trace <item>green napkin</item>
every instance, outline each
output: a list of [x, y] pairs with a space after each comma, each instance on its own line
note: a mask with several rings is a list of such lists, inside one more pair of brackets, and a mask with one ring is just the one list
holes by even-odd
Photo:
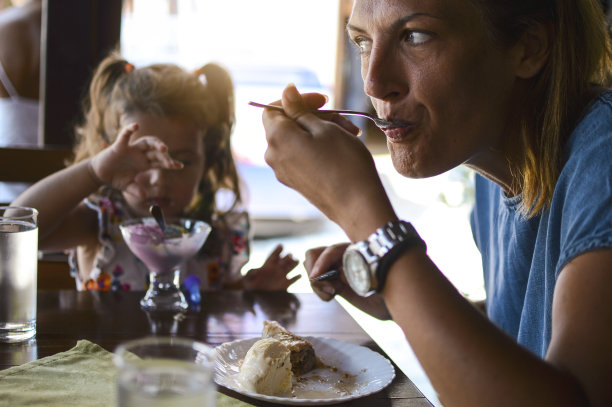
[[[116, 369], [112, 360], [113, 354], [93, 343], [86, 340], [79, 340], [75, 347], [67, 351], [4, 370], [0, 371], [0, 406], [17, 407], [21, 406], [70, 407], [107, 407], [116, 405], [116, 392], [115, 385]], [[250, 406], [248, 404], [217, 392], [216, 407]]]

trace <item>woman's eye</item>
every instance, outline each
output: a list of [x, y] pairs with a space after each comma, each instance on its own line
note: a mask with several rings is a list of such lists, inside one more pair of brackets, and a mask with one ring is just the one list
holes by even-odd
[[371, 47], [371, 42], [365, 38], [359, 37], [355, 37], [357, 38], [353, 38], [353, 43], [358, 47], [360, 54], [368, 53], [370, 51]]
[[403, 38], [404, 40], [408, 42], [412, 45], [420, 45], [425, 43], [429, 40], [431, 39], [432, 35], [428, 33], [420, 31], [415, 31], [409, 30], [404, 33]]

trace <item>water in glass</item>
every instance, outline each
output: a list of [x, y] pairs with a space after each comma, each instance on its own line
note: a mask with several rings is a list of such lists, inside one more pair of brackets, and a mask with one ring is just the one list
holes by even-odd
[[38, 229], [36, 224], [28, 221], [7, 219], [6, 217], [0, 217], [0, 342], [12, 342], [25, 340], [34, 336], [36, 331], [36, 306]]
[[212, 380], [210, 371], [204, 371], [199, 367], [191, 363], [173, 360], [152, 360], [148, 367], [146, 362], [140, 365], [138, 369], [122, 371], [118, 379], [118, 395], [120, 407], [134, 407], [138, 406], [157, 407], [183, 406], [188, 407], [209, 407], [215, 405], [216, 397], [216, 390]]

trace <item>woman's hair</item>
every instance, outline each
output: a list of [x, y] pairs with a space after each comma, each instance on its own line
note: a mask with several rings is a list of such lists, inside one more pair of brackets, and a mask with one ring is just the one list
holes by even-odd
[[135, 67], [120, 56], [117, 52], [113, 52], [100, 63], [94, 74], [90, 85], [88, 97], [83, 101], [84, 122], [76, 128], [75, 162], [91, 157], [114, 142], [122, 126], [122, 116], [136, 111], [157, 116], [192, 120], [202, 130], [205, 158], [204, 174], [197, 195], [187, 212], [209, 221], [217, 209], [215, 203], [216, 192], [222, 188], [232, 191], [234, 195], [233, 207], [241, 201], [239, 180], [230, 145], [230, 137], [235, 121], [233, 84], [229, 73], [219, 65], [210, 62], [194, 72], [189, 72], [174, 64], [155, 64], [139, 68]]
[[522, 210], [528, 216], [532, 216], [549, 206], [563, 163], [564, 148], [569, 136], [584, 112], [590, 91], [594, 85], [606, 87], [610, 85], [612, 56], [609, 36], [602, 7], [597, 0], [471, 0], [481, 11], [492, 41], [501, 46], [515, 44], [529, 27], [542, 23], [550, 30], [550, 52], [548, 60], [540, 73], [532, 78], [521, 115], [522, 141], [525, 152], [523, 162], [513, 163], [516, 184], [522, 192]]

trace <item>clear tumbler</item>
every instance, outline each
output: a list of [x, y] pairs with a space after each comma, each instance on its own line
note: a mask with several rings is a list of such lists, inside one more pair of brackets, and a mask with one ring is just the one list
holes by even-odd
[[138, 406], [157, 407], [167, 406], [202, 407], [216, 406], [216, 387], [213, 380], [214, 368], [212, 361], [212, 349], [206, 345], [189, 339], [174, 337], [149, 337], [127, 342], [118, 346], [115, 352], [114, 360], [119, 372], [117, 377], [118, 407], [134, 407]]
[[10, 207], [0, 206], [0, 342], [17, 342], [32, 338], [36, 332], [37, 269], [38, 259], [38, 212], [35, 208], [21, 207]]

